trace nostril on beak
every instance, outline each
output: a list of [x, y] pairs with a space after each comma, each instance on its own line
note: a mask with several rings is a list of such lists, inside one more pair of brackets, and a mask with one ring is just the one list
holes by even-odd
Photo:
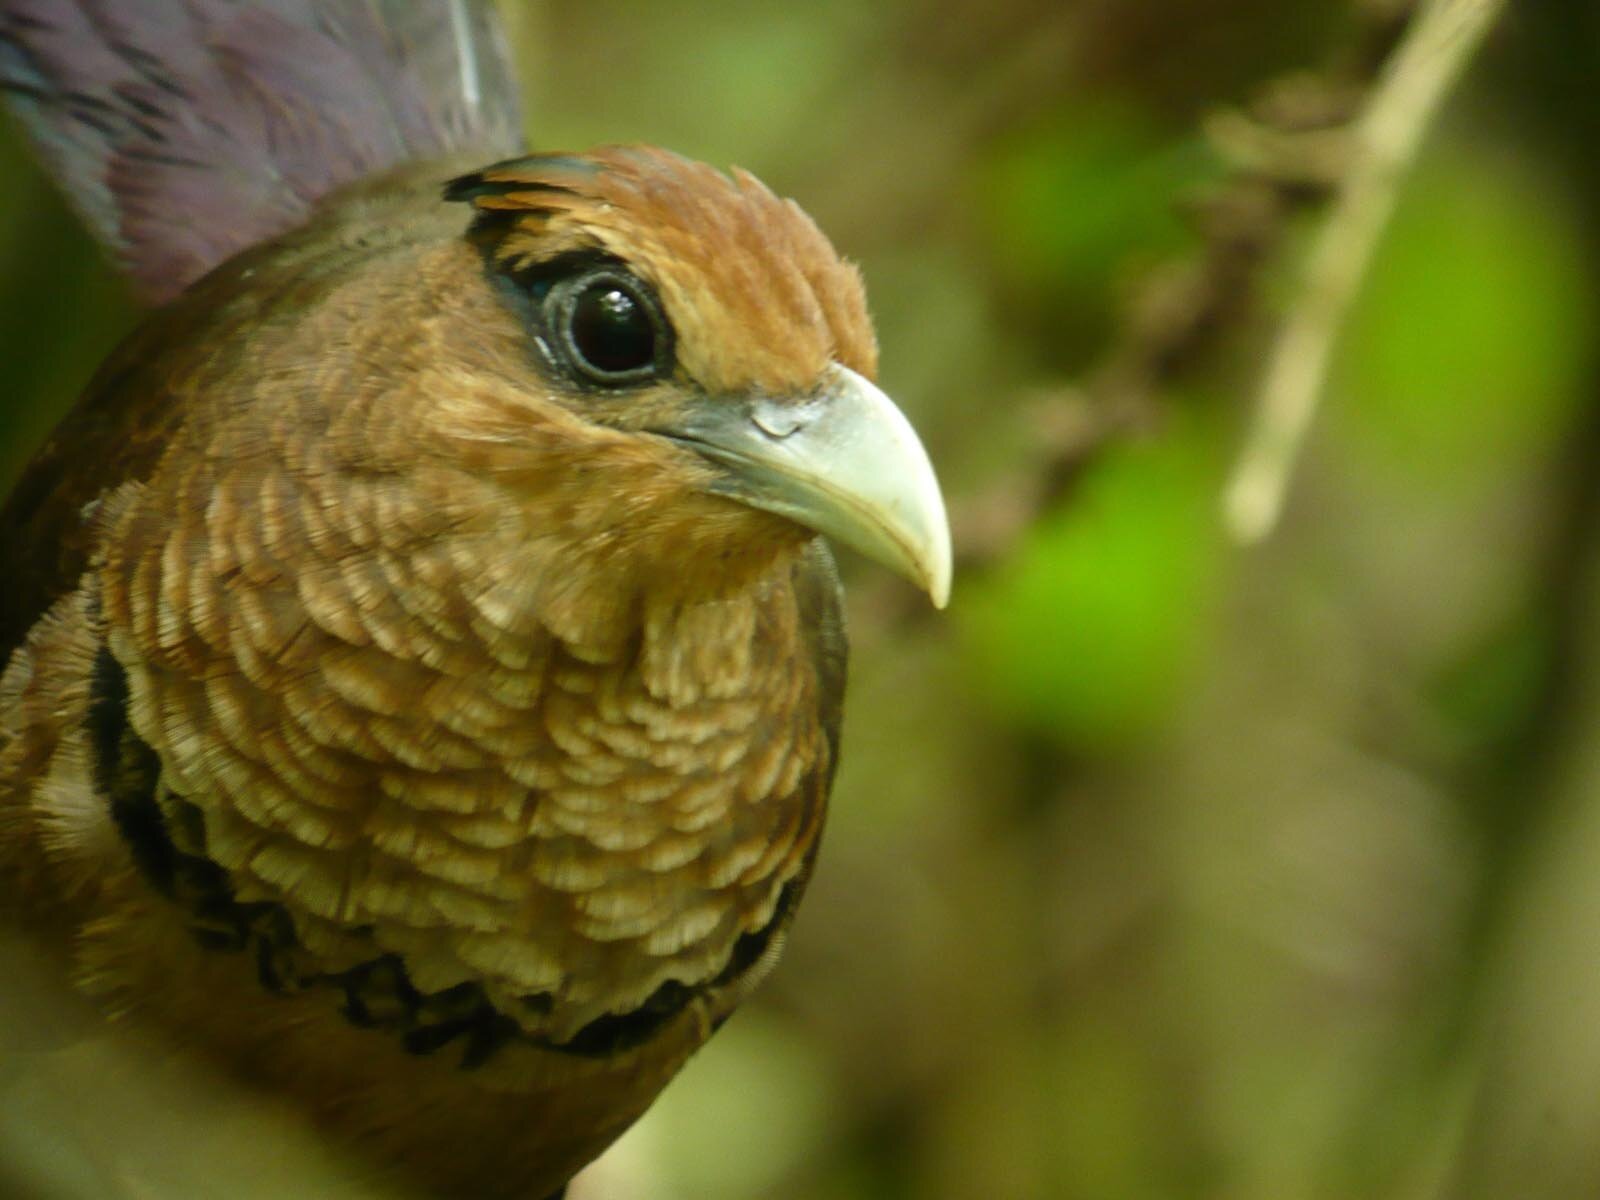
[[765, 433], [777, 440], [786, 439], [807, 426], [815, 419], [822, 402], [816, 401], [800, 404], [781, 404], [770, 401], [762, 401], [754, 406], [751, 415], [752, 422]]

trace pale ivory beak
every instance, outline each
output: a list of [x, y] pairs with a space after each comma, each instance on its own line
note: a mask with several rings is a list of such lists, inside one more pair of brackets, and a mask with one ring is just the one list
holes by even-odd
[[941, 491], [926, 451], [905, 416], [875, 383], [836, 363], [828, 369], [821, 391], [802, 399], [757, 397], [747, 402], [703, 406], [680, 428], [660, 431], [728, 469], [715, 491], [757, 508], [776, 513], [845, 544], [900, 573], [926, 591], [936, 607], [944, 608], [949, 596], [952, 567], [951, 539]]

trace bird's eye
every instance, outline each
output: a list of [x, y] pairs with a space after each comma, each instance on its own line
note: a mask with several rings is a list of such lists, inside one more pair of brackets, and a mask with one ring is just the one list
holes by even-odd
[[648, 381], [658, 374], [664, 361], [664, 321], [654, 300], [636, 281], [609, 272], [585, 276], [553, 294], [555, 327], [572, 368], [592, 382], [607, 386], [618, 386]]

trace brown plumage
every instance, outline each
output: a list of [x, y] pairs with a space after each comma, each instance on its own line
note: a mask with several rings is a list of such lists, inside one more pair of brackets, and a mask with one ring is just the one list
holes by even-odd
[[0, 536], [18, 583], [4, 616], [10, 659], [0, 683], [0, 878], [20, 922], [57, 946], [71, 975], [112, 1012], [303, 1108], [319, 1129], [389, 1173], [442, 1195], [543, 1197], [624, 1129], [771, 965], [813, 862], [836, 755], [844, 657], [837, 588], [819, 528], [861, 545], [943, 593], [949, 554], [931, 475], [907, 429], [870, 384], [876, 351], [858, 276], [799, 209], [741, 172], [730, 177], [657, 149], [615, 146], [584, 155], [527, 156], [468, 174], [450, 161], [395, 170], [321, 203], [311, 222], [222, 264], [136, 332], [34, 462], [0, 519]]

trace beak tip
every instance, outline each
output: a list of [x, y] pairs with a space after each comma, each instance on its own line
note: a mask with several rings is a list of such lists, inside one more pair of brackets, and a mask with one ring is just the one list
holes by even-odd
[[[704, 411], [682, 428], [661, 431], [690, 443], [702, 455], [725, 468], [720, 494], [787, 518], [883, 564], [926, 592], [935, 608], [943, 610], [949, 602], [953, 560], [951, 536], [942, 493], [927, 453], [906, 417], [873, 382], [837, 362], [797, 419], [794, 403], [758, 397], [747, 405]], [[772, 421], [763, 419], [770, 404]]]
[[935, 610], [944, 610], [949, 602], [952, 580], [952, 573], [949, 556], [947, 553], [942, 560], [925, 578], [925, 588]]

